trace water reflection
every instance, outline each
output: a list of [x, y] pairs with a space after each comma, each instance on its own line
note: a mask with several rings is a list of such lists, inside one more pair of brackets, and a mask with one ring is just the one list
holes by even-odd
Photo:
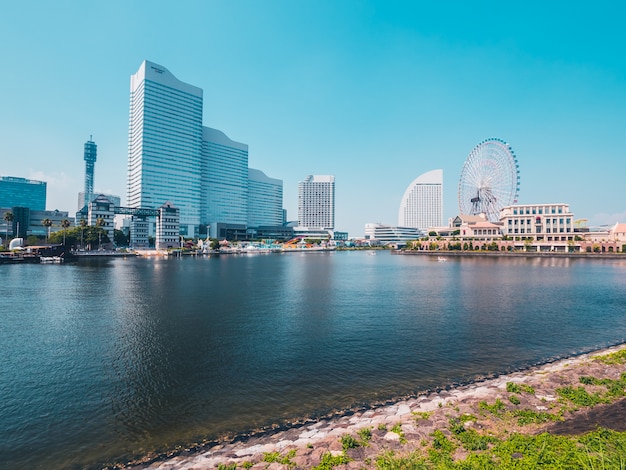
[[52, 468], [101, 466], [105, 462], [123, 461], [146, 453], [309, 416], [317, 416], [355, 406], [525, 366], [540, 361], [622, 341], [626, 335], [626, 277], [623, 263], [559, 258], [449, 258], [446, 264], [423, 257], [357, 253], [288, 255], [92, 261], [71, 266], [7, 266], [0, 334], [0, 353], [5, 360], [0, 371], [0, 452], [13, 468], [41, 467]]

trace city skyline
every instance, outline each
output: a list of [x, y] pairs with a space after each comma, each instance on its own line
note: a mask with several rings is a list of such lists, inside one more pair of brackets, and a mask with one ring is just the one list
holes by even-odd
[[[360, 237], [367, 222], [394, 225], [403, 191], [416, 176], [436, 167], [444, 170], [444, 222], [457, 214], [456, 191], [464, 160], [477, 142], [496, 135], [510, 143], [518, 155], [521, 178], [519, 204], [567, 203], [577, 218], [588, 218], [590, 224], [611, 224], [626, 220], [626, 202], [605, 188], [619, 188], [626, 164], [624, 156], [626, 119], [626, 69], [621, 52], [626, 44], [619, 21], [626, 7], [611, 1], [590, 7], [581, 3], [528, 4], [522, 10], [493, 3], [438, 5], [372, 2], [337, 4], [333, 2], [299, 3], [271, 1], [259, 6], [253, 2], [185, 2], [181, 5], [139, 1], [132, 4], [54, 5], [36, 1], [34, 5], [8, 4], [0, 22], [5, 74], [0, 77], [2, 114], [0, 130], [0, 174], [48, 182], [48, 208], [72, 211], [84, 180], [83, 143], [91, 134], [99, 146], [94, 190], [125, 197], [128, 154], [128, 77], [145, 58], [167, 65], [181, 79], [204, 89], [204, 125], [221, 129], [233, 139], [250, 145], [250, 165], [284, 182], [284, 205], [289, 220], [297, 219], [297, 183], [305, 174], [333, 174], [337, 177], [336, 229]], [[95, 30], [86, 18], [96, 18], [100, 27]]]

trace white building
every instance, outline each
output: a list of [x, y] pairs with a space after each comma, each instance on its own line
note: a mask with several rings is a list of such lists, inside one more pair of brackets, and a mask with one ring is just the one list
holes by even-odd
[[155, 244], [157, 250], [164, 250], [170, 248], [176, 248], [180, 247], [179, 222], [179, 210], [172, 203], [168, 202], [160, 207], [156, 225], [156, 239]]
[[304, 180], [298, 183], [298, 223], [300, 227], [334, 229], [335, 225], [335, 177], [331, 175], [308, 175]]
[[248, 168], [248, 206], [247, 223], [248, 227], [275, 226], [280, 226], [283, 222], [283, 210], [282, 206], [283, 198], [283, 184], [282, 180], [271, 178], [267, 176], [260, 170]]
[[367, 223], [365, 226], [364, 239], [378, 242], [382, 244], [391, 243], [400, 243], [412, 240], [416, 240], [425, 235], [420, 229], [407, 227], [397, 227], [389, 226], [378, 223]]
[[89, 226], [97, 226], [98, 222], [101, 218], [103, 224], [101, 226], [106, 232], [111, 242], [114, 241], [115, 218], [114, 205], [110, 200], [103, 195], [98, 195], [95, 199], [88, 204], [88, 217], [87, 222]]
[[200, 216], [203, 93], [201, 89], [180, 81], [164, 67], [145, 60], [130, 81], [130, 106], [128, 172], [127, 192], [129, 206], [157, 209], [167, 201], [172, 201], [180, 210], [181, 233], [194, 237], [195, 228], [201, 223]]
[[403, 227], [408, 227], [426, 230], [430, 227], [437, 227], [443, 225], [443, 170], [437, 169], [423, 174], [416, 178], [407, 188], [402, 198], [400, 205], [398, 219], [398, 226]]
[[544, 243], [555, 242], [565, 242], [575, 240], [573, 216], [567, 204], [558, 203], [556, 204], [538, 204], [506, 206], [501, 210], [500, 217], [503, 235], [513, 238], [525, 238]]

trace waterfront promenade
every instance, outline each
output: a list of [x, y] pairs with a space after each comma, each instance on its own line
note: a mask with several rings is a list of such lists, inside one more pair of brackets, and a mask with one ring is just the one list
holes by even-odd
[[[267, 431], [250, 437], [179, 450], [150, 462], [131, 467], [152, 470], [199, 470], [217, 468], [241, 468], [264, 469], [295, 468], [310, 469], [332, 457], [345, 463], [338, 468], [362, 469], [375, 467], [378, 458], [385, 456], [427, 455], [428, 449], [432, 449], [438, 432], [454, 441], [451, 423], [463, 423], [466, 429], [475, 430], [481, 435], [503, 438], [514, 433], [533, 436], [544, 432], [561, 435], [580, 435], [601, 427], [621, 432], [626, 431], [626, 398], [617, 398], [610, 403], [591, 406], [577, 406], [563, 399], [562, 389], [581, 387], [581, 377], [619, 381], [624, 368], [626, 345], [622, 344], [604, 350], [564, 359], [522, 371], [484, 380], [467, 385], [437, 390], [376, 407], [347, 413], [343, 416], [304, 423], [296, 423], [291, 427], [274, 431]], [[512, 416], [541, 416], [535, 422], [525, 423]], [[616, 353], [623, 359], [611, 364], [600, 359]], [[459, 447], [454, 455], [456, 460], [466, 459], [469, 452]], [[586, 385], [590, 395], [601, 392], [597, 386]], [[553, 420], [545, 416], [563, 416]], [[528, 414], [515, 413], [524, 409]], [[510, 458], [525, 458], [522, 454]], [[496, 411], [498, 402], [503, 407]]]

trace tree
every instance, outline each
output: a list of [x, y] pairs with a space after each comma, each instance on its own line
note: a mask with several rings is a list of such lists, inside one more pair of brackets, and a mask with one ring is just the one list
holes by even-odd
[[87, 225], [87, 221], [85, 219], [81, 219], [79, 223], [79, 224], [81, 228], [81, 247], [84, 251], [84, 245], [83, 241], [84, 229]]
[[5, 234], [5, 247], [8, 247], [8, 226], [14, 219], [14, 215], [11, 211], [7, 211], [4, 215], [4, 219], [6, 223]]
[[121, 230], [115, 229], [114, 232], [114, 242], [116, 246], [128, 246], [128, 238], [125, 233]]
[[60, 224], [63, 229], [63, 244], [65, 247], [66, 241], [66, 235], [68, 227], [72, 226], [71, 225], [70, 221], [67, 219], [63, 219]]
[[41, 221], [42, 225], [47, 228], [46, 244], [47, 243], [50, 236], [50, 228], [53, 224], [51, 220], [48, 218], [46, 218]]
[[102, 218], [98, 218], [96, 221], [96, 227], [100, 229], [99, 234], [99, 238], [98, 249], [101, 249], [102, 237], [102, 228], [105, 224], [106, 223], [104, 219]]

